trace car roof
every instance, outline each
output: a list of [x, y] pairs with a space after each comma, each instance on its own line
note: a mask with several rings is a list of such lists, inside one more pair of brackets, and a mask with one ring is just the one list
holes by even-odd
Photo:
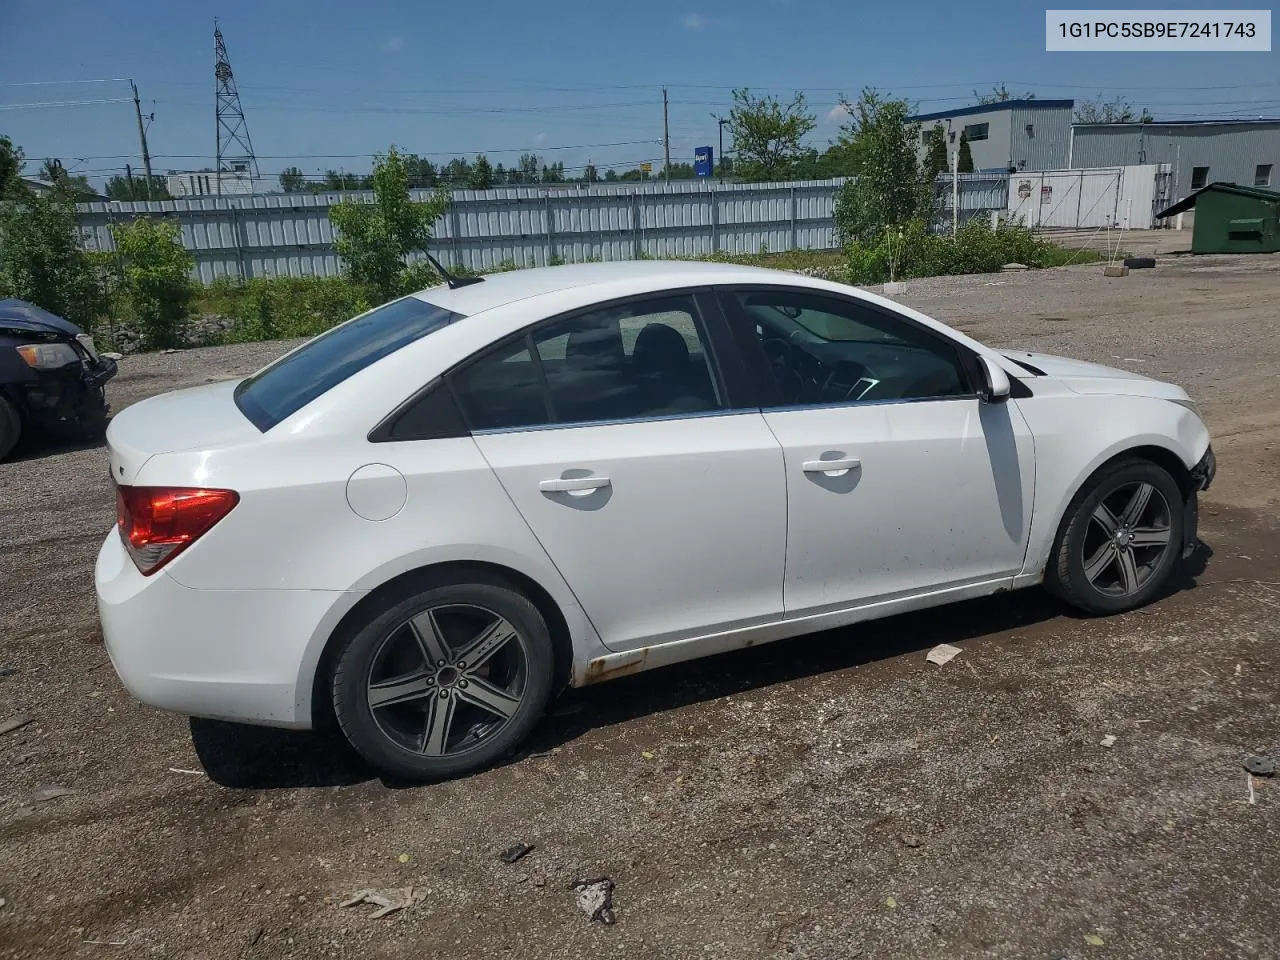
[[484, 281], [454, 289], [442, 285], [419, 291], [413, 296], [465, 316], [471, 316], [502, 307], [514, 302], [565, 290], [635, 284], [654, 290], [701, 286], [707, 284], [786, 282], [794, 284], [802, 278], [793, 273], [764, 268], [712, 262], [644, 260], [576, 264], [515, 270], [486, 276]]

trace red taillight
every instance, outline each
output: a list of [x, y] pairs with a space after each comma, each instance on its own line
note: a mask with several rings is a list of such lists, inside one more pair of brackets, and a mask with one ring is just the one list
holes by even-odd
[[239, 494], [232, 490], [173, 487], [145, 487], [117, 486], [117, 520], [123, 542], [139, 570], [146, 576], [154, 573], [210, 529], [231, 511], [239, 501]]

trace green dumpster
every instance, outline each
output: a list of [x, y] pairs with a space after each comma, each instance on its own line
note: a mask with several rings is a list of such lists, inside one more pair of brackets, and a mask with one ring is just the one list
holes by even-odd
[[1223, 253], [1261, 253], [1280, 252], [1280, 193], [1228, 183], [1215, 182], [1207, 185], [1156, 215], [1159, 220], [1195, 208], [1192, 242], [1192, 252], [1196, 254]]

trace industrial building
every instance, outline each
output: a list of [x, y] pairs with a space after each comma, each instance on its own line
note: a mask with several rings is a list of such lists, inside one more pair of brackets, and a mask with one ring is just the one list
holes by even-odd
[[209, 169], [199, 171], [167, 171], [166, 182], [170, 195], [175, 198], [240, 195], [272, 192], [269, 186], [261, 180], [255, 180], [246, 169], [224, 170], [221, 175]]
[[968, 141], [976, 172], [1007, 172], [1026, 173], [1051, 170], [1111, 168], [1139, 165], [1168, 165], [1171, 180], [1170, 199], [1176, 201], [1214, 181], [1270, 190], [1280, 185], [1280, 119], [1168, 121], [1113, 123], [1072, 123], [1074, 100], [1010, 100], [1006, 101], [910, 117], [910, 121], [920, 125], [920, 152], [923, 157], [930, 131], [939, 124], [948, 132], [949, 151], [955, 153], [961, 134]]
[[908, 120], [921, 126], [920, 152], [924, 153], [930, 131], [939, 124], [947, 133], [950, 153], [956, 151], [962, 134], [969, 145], [975, 172], [1041, 171], [1066, 168], [1069, 151], [1074, 100], [1027, 99], [1007, 101], [915, 116]]
[[1064, 166], [1088, 168], [1142, 164], [1169, 164], [1172, 176], [1171, 195], [1175, 202], [1213, 182], [1268, 189], [1280, 186], [1280, 119], [1257, 119], [1105, 124], [1074, 124], [1072, 130], [1071, 147]]

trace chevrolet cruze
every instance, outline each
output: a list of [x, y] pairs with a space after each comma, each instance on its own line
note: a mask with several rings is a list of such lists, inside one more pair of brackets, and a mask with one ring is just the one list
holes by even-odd
[[852, 287], [764, 269], [705, 263], [628, 262], [534, 269], [449, 283], [382, 305], [308, 342], [248, 378], [160, 395], [124, 409], [107, 431], [119, 522], [100, 548], [95, 575], [100, 616], [114, 668], [138, 700], [187, 715], [304, 729], [329, 715], [371, 765], [396, 776], [429, 781], [491, 765], [525, 739], [558, 691], [718, 652], [1041, 583], [1068, 604], [1095, 615], [1125, 611], [1154, 599], [1195, 541], [1197, 496], [1215, 474], [1209, 432], [1182, 388], [1116, 369], [1049, 356], [993, 350], [916, 311]]

